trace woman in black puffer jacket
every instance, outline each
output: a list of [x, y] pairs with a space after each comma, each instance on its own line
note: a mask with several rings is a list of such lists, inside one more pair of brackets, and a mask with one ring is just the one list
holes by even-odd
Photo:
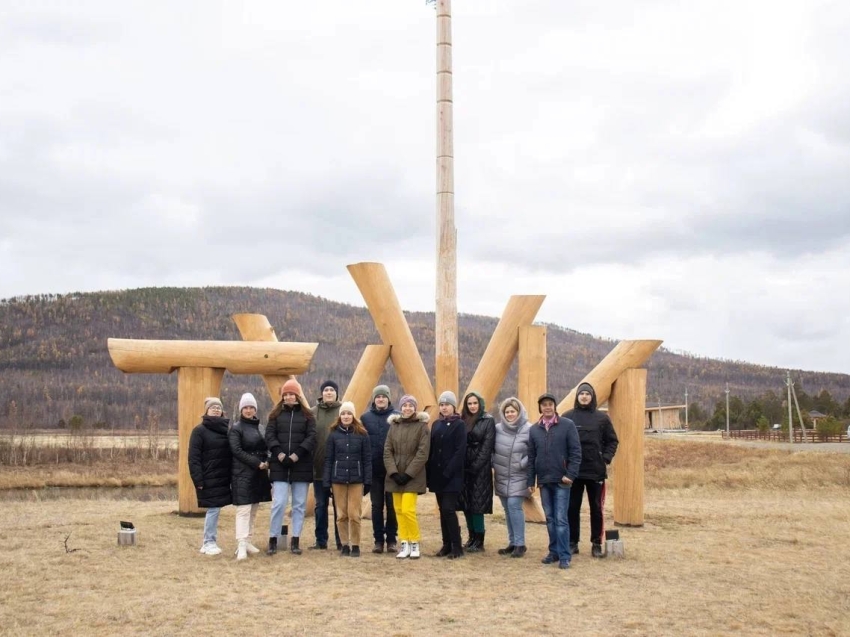
[[461, 414], [466, 427], [467, 439], [464, 469], [464, 485], [461, 500], [461, 507], [464, 513], [469, 536], [464, 548], [471, 552], [483, 551], [485, 538], [484, 514], [491, 514], [493, 505], [493, 487], [491, 463], [495, 442], [495, 420], [485, 409], [485, 402], [482, 396], [475, 391], [471, 391], [465, 396]]
[[300, 535], [302, 530], [309, 487], [313, 480], [313, 453], [316, 442], [316, 421], [304, 397], [300, 384], [291, 378], [281, 386], [281, 400], [270, 413], [265, 433], [265, 440], [271, 455], [271, 467], [270, 472], [273, 500], [270, 523], [268, 555], [276, 553], [286, 506], [291, 490], [292, 496], [291, 523], [291, 552], [297, 555], [302, 553], [300, 546]]
[[232, 503], [231, 490], [232, 455], [229, 444], [228, 435], [229, 420], [223, 417], [223, 405], [218, 397], [210, 397], [205, 400], [204, 413], [201, 424], [195, 427], [190, 437], [188, 459], [190, 475], [196, 489], [198, 506], [206, 508], [203, 543], [200, 552], [207, 555], [219, 555], [221, 550], [217, 545], [217, 528], [221, 508]]
[[337, 527], [342, 545], [342, 556], [360, 557], [361, 515], [363, 496], [369, 493], [372, 477], [371, 443], [366, 429], [356, 417], [354, 403], [347, 401], [340, 406], [339, 417], [332, 428], [326, 444], [323, 478], [323, 487], [332, 488], [338, 516]]
[[257, 407], [256, 400], [252, 394], [244, 393], [239, 402], [240, 417], [230, 430], [228, 436], [231, 451], [233, 456], [231, 489], [233, 502], [236, 506], [236, 518], [237, 560], [245, 560], [249, 552], [252, 554], [260, 552], [251, 542], [255, 518], [259, 503], [271, 500], [270, 487], [267, 471], [269, 466], [266, 444], [259, 430], [259, 420], [256, 416]]

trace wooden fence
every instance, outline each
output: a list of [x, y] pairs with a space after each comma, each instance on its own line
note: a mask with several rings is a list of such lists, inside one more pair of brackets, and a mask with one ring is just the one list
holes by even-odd
[[[787, 431], [775, 430], [764, 431], [754, 430], [731, 430], [728, 435], [724, 430], [722, 433], [724, 439], [760, 440], [782, 442], [789, 442], [789, 436]], [[820, 432], [809, 430], [805, 431], [805, 441], [802, 430], [796, 429], [793, 432], [794, 442], [799, 443], [850, 442], [846, 432], [835, 435], [828, 435]]]

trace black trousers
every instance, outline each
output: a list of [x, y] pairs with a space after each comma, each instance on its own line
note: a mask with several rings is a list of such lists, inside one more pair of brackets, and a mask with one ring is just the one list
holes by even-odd
[[439, 509], [443, 546], [455, 549], [460, 549], [462, 545], [460, 528], [457, 515], [457, 507], [458, 499], [460, 494], [456, 492], [450, 493], [436, 493], [436, 498]]
[[[385, 492], [385, 482], [387, 476], [373, 475], [370, 493], [371, 499], [372, 522], [374, 539], [376, 543], [384, 543], [385, 538], [387, 543], [396, 543], [398, 525], [391, 493]], [[384, 518], [384, 507], [386, 511], [386, 518]]]
[[606, 482], [583, 479], [576, 479], [571, 486], [568, 516], [570, 535], [570, 543], [578, 544], [580, 537], [580, 513], [584, 492], [587, 491], [590, 512], [591, 530], [591, 543], [602, 543], [604, 532], [604, 518], [603, 514], [606, 488]]

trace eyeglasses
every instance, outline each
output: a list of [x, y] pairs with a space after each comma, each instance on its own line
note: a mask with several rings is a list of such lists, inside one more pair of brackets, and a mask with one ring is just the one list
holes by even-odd
[[210, 406], [209, 410], [213, 410], [222, 411], [222, 407], [218, 405], [213, 405], [211, 406]]

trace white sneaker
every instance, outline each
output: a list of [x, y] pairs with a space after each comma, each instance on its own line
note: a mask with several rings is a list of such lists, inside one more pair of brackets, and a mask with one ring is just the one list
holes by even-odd
[[238, 561], [247, 559], [248, 555], [247, 554], [247, 547], [248, 543], [243, 540], [239, 542], [236, 555], [236, 560]]
[[217, 555], [222, 552], [215, 542], [204, 544], [200, 551], [202, 554], [211, 555]]
[[401, 541], [401, 549], [396, 556], [397, 559], [404, 559], [410, 557], [411, 553], [411, 548], [410, 544], [406, 541]]
[[259, 549], [253, 545], [250, 541], [246, 541], [246, 549], [249, 554], [256, 554], [260, 552], [260, 549]]
[[410, 551], [409, 555], [410, 559], [416, 559], [420, 558], [420, 551], [419, 542], [410, 542]]

